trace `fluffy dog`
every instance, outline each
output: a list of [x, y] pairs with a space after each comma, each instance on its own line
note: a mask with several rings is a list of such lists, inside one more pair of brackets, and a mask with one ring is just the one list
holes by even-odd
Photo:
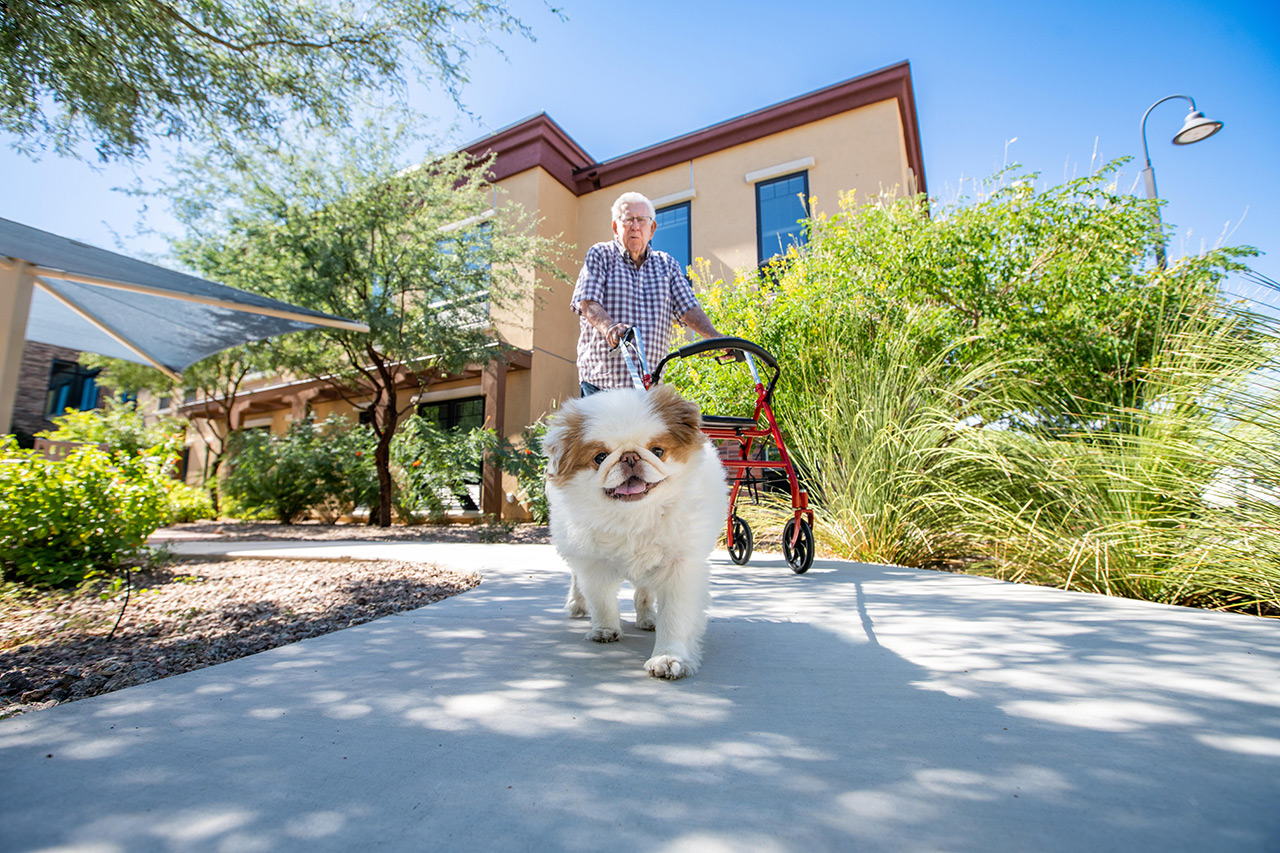
[[590, 616], [588, 639], [606, 644], [622, 637], [617, 595], [623, 579], [633, 583], [637, 629], [657, 631], [653, 653], [644, 666], [651, 676], [676, 680], [698, 669], [709, 598], [708, 556], [716, 544], [727, 513], [727, 485], [721, 462], [711, 442], [700, 430], [700, 410], [669, 386], [659, 385], [648, 391], [636, 389], [613, 390], [566, 402], [548, 428], [543, 445], [548, 457], [547, 491], [553, 545], [573, 570], [566, 609], [572, 616]]

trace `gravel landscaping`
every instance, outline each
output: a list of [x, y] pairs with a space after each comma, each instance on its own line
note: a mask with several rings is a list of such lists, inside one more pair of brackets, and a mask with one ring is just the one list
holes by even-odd
[[[101, 599], [102, 586], [77, 591], [33, 592], [10, 586], [0, 596], [0, 718], [108, 692], [255, 653], [438, 601], [477, 586], [480, 577], [404, 561], [347, 561], [162, 558], [153, 567], [133, 573], [133, 592], [121, 618], [124, 590]], [[468, 542], [546, 542], [546, 527], [428, 526], [377, 528], [356, 525], [200, 523], [161, 530], [151, 541], [163, 547], [164, 541], [202, 539], [261, 540], [298, 539], [324, 541], [363, 539]]]

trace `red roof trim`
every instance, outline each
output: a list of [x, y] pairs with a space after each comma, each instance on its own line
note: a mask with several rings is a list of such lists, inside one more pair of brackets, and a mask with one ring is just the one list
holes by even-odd
[[578, 196], [680, 163], [881, 101], [896, 98], [903, 129], [908, 165], [916, 178], [916, 192], [926, 192], [924, 166], [909, 62], [905, 61], [611, 160], [597, 163], [544, 112], [499, 131], [462, 149], [478, 157], [498, 152], [490, 177], [496, 181], [539, 165]]
[[593, 163], [589, 155], [544, 112], [528, 119], [498, 131], [467, 146], [462, 150], [480, 159], [495, 151], [497, 156], [490, 170], [490, 180], [497, 181], [539, 165], [569, 189], [575, 191], [574, 172]]

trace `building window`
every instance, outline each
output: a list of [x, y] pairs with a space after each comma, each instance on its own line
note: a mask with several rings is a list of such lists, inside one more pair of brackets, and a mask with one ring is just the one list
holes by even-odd
[[[471, 397], [420, 404], [417, 410], [418, 415], [441, 429], [459, 432], [465, 432], [483, 427], [484, 421], [484, 396]], [[472, 476], [466, 477], [466, 490], [452, 496], [454, 507], [466, 510], [478, 510], [483, 471], [483, 461], [475, 470]]]
[[418, 405], [417, 414], [442, 429], [461, 431], [468, 431], [484, 426], [484, 396], [478, 396], [428, 403]]
[[438, 240], [438, 249], [448, 260], [444, 273], [449, 282], [442, 292], [442, 298], [429, 304], [443, 323], [452, 323], [463, 328], [482, 326], [489, 320], [491, 306], [490, 300], [491, 266], [489, 259], [492, 237], [492, 223], [484, 220], [474, 227], [460, 228], [446, 228], [448, 236]]
[[759, 182], [756, 188], [758, 260], [762, 265], [779, 254], [784, 254], [791, 245], [800, 246], [805, 242], [804, 229], [800, 221], [807, 219], [808, 177], [807, 171]]
[[656, 229], [651, 245], [655, 248], [671, 255], [680, 265], [681, 269], [687, 271], [692, 262], [691, 245], [690, 202], [686, 202], [658, 209], [656, 213]]
[[75, 362], [55, 359], [52, 364], [45, 406], [45, 417], [49, 418], [61, 415], [68, 409], [86, 411], [97, 407], [99, 392], [96, 380], [99, 371], [87, 369]]

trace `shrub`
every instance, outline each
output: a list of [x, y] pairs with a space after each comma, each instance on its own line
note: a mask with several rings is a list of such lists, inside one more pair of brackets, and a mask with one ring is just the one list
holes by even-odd
[[[238, 433], [233, 445], [223, 493], [227, 500], [226, 513], [238, 517], [264, 514], [287, 524], [311, 511], [330, 521], [358, 507], [373, 506], [379, 493], [374, 457], [375, 438], [367, 427], [353, 425], [347, 419], [335, 416], [319, 424], [309, 420], [294, 423], [285, 435], [275, 436], [260, 432]], [[400, 518], [413, 521], [423, 514], [437, 518], [443, 516], [454, 496], [464, 495], [477, 480], [483, 455], [499, 443], [491, 430], [478, 429], [465, 432], [443, 430], [423, 418], [412, 417], [405, 420], [390, 445], [395, 508]]]
[[424, 512], [431, 517], [438, 518], [443, 516], [452, 497], [467, 494], [469, 486], [475, 484], [485, 451], [494, 444], [495, 437], [491, 430], [478, 429], [462, 432], [441, 429], [426, 418], [410, 417], [403, 422], [391, 445], [391, 463], [396, 486], [395, 504], [404, 518], [412, 518], [414, 514]]
[[104, 408], [84, 411], [68, 411], [52, 419], [55, 425], [55, 430], [39, 432], [37, 436], [54, 440], [79, 442], [101, 446], [109, 452], [121, 451], [133, 455], [149, 450], [159, 451], [168, 457], [176, 457], [182, 450], [184, 438], [183, 422], [176, 419], [161, 419], [149, 424], [133, 402], [124, 402], [108, 399]]
[[[882, 332], [904, 329], [923, 358], [940, 357], [945, 369], [961, 374], [978, 363], [1005, 363], [1042, 389], [1040, 409], [1018, 414], [1017, 424], [1069, 430], [1092, 427], [1092, 402], [1116, 406], [1141, 404], [1142, 372], [1157, 356], [1157, 329], [1171, 310], [1192, 313], [1216, 304], [1219, 283], [1252, 249], [1219, 249], [1160, 270], [1148, 264], [1158, 233], [1151, 203], [1116, 191], [1118, 161], [1086, 177], [1042, 190], [1034, 189], [1035, 176], [999, 175], [978, 199], [946, 206], [921, 196], [861, 203], [851, 196], [841, 199], [839, 212], [812, 220], [807, 245], [790, 259], [776, 279], [765, 280], [752, 271], [727, 284], [701, 279], [704, 306], [720, 331], [754, 340], [772, 352], [785, 366], [777, 395], [781, 412], [795, 411], [819, 395], [833, 366], [853, 351], [867, 353], [888, 343]], [[718, 392], [714, 370], [700, 399], [714, 401]], [[985, 412], [990, 422], [1011, 413]]]
[[271, 508], [264, 506], [251, 506], [243, 504], [232, 495], [224, 492], [220, 495], [218, 517], [247, 521], [275, 520], [276, 516]]
[[[1275, 533], [1280, 527], [1280, 390], [1273, 371], [1279, 339], [1266, 346], [1249, 346], [1230, 326], [1231, 311], [1215, 319], [1159, 333], [1159, 357], [1142, 375], [1144, 406], [1096, 406], [1098, 422], [1112, 429], [1065, 434], [972, 431], [939, 470], [933, 502], [977, 547], [974, 569], [1001, 577], [1176, 604], [1280, 615], [1280, 550]], [[1254, 318], [1239, 317], [1234, 322], [1259, 330]]]
[[122, 560], [140, 549], [148, 536], [162, 525], [168, 511], [164, 452], [153, 450], [131, 455], [120, 451], [111, 455], [94, 446], [82, 447], [62, 461], [52, 461], [18, 447], [11, 437], [0, 438], [0, 567], [6, 580], [41, 586], [75, 586], [91, 571], [118, 571]]
[[999, 384], [1001, 365], [986, 364], [959, 375], [948, 370], [942, 358], [919, 350], [910, 334], [902, 328], [882, 331], [881, 347], [846, 352], [845, 358], [831, 361], [821, 383], [806, 374], [814, 364], [803, 365], [796, 379], [817, 396], [788, 420], [791, 454], [800, 460], [807, 473], [806, 484], [818, 510], [814, 533], [842, 557], [862, 561], [921, 566], [965, 552], [965, 544], [946, 523], [939, 523], [933, 511], [938, 465], [959, 437], [969, 430], [965, 421], [987, 401], [990, 392], [983, 387]]
[[168, 490], [168, 511], [166, 524], [187, 523], [200, 520], [217, 518], [209, 492], [203, 488], [190, 486], [175, 482]]
[[[923, 197], [859, 206], [843, 199], [841, 212], [812, 222], [809, 243], [768, 280], [748, 272], [729, 285], [703, 281], [703, 302], [719, 330], [761, 342], [784, 366], [774, 405], [797, 462], [809, 475], [819, 538], [846, 557], [911, 565], [949, 565], [1008, 578], [1173, 603], [1280, 613], [1280, 576], [1275, 531], [1280, 528], [1280, 394], [1274, 379], [1280, 340], [1265, 320], [1221, 304], [1218, 285], [1253, 249], [1218, 249], [1182, 259], [1165, 269], [1150, 265], [1156, 222], [1149, 203], [1115, 191], [1114, 164], [1094, 175], [1040, 192], [1026, 179], [1007, 183], [972, 204], [931, 209]], [[706, 364], [671, 377], [718, 414], [721, 401], [743, 400], [743, 392]], [[1215, 489], [1232, 493], [1210, 502]]]
[[369, 492], [361, 460], [373, 452], [367, 431], [353, 428], [346, 418], [332, 417], [318, 425], [310, 418], [294, 422], [285, 434], [277, 436], [258, 431], [236, 433], [230, 449], [230, 465], [223, 491], [237, 510], [258, 513], [265, 511], [283, 524], [289, 524], [310, 510], [334, 502], [347, 504]]
[[545, 418], [539, 420], [523, 429], [519, 445], [513, 445], [504, 440], [495, 440], [491, 449], [491, 459], [503, 471], [516, 477], [522, 500], [535, 522], [546, 523], [549, 518], [549, 508], [545, 491], [546, 468], [547, 462], [542, 445], [546, 430]]
[[356, 424], [338, 415], [326, 420], [322, 426], [327, 464], [327, 473], [323, 500], [312, 508], [325, 522], [332, 523], [342, 516], [350, 513], [357, 507], [368, 507], [376, 504], [378, 491], [377, 473], [374, 458], [375, 437], [369, 427]]

